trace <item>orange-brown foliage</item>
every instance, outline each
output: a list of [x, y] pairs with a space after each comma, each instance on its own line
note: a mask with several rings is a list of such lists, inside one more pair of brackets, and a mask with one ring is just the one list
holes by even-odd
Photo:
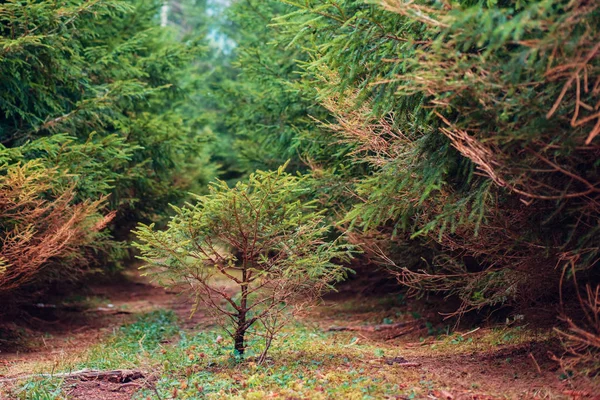
[[57, 277], [71, 278], [79, 273], [89, 263], [83, 249], [93, 243], [101, 229], [114, 217], [110, 214], [104, 218], [98, 215], [98, 209], [103, 200], [73, 204], [74, 191], [73, 187], [61, 187], [57, 184], [58, 172], [53, 169], [48, 169], [36, 162], [30, 162], [25, 164], [9, 166], [5, 175], [0, 177], [0, 296], [36, 280], [45, 272]]

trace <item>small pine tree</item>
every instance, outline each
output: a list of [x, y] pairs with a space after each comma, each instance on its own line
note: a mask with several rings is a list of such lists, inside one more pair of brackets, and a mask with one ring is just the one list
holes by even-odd
[[251, 174], [247, 181], [230, 188], [223, 182], [213, 184], [208, 195], [197, 197], [197, 202], [175, 210], [175, 214], [165, 231], [157, 231], [151, 226], [141, 225], [136, 233], [140, 241], [137, 245], [150, 273], [164, 285], [186, 283], [198, 301], [228, 322], [225, 328], [233, 340], [236, 353], [242, 356], [246, 349], [246, 333], [259, 324], [262, 329], [254, 330], [265, 336], [265, 347], [260, 360], [264, 359], [274, 337], [293, 314], [289, 309], [313, 299], [345, 276], [346, 269], [336, 264], [348, 259], [350, 248], [337, 240], [331, 241], [326, 240], [331, 228], [324, 222], [323, 213], [315, 210], [314, 203], [303, 199], [306, 193], [305, 180], [285, 173], [282, 167], [274, 172], [258, 172]]

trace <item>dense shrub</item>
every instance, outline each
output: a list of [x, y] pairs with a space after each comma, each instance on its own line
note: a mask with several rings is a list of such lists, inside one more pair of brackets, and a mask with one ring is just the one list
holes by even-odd
[[[248, 25], [243, 27], [270, 39], [269, 58], [261, 58], [265, 44], [242, 41], [237, 52], [241, 71], [239, 87], [264, 87], [260, 104], [281, 103], [274, 84], [255, 74], [259, 71], [311, 104], [313, 123], [303, 125], [293, 118], [286, 126], [269, 125], [269, 140], [294, 144], [300, 160], [313, 170], [313, 195], [333, 210], [331, 215], [372, 256], [393, 269], [401, 282], [417, 290], [434, 290], [457, 296], [463, 302], [456, 314], [510, 305], [520, 310], [559, 301], [559, 288], [568, 311], [577, 302], [588, 312], [594, 300], [578, 301], [575, 278], [580, 279], [580, 288], [597, 285], [600, 230], [599, 144], [600, 6], [592, 1], [465, 1], [453, 2], [384, 0], [379, 4], [358, 0], [336, 1], [323, 0], [305, 1], [284, 0], [285, 6], [261, 1], [262, 27]], [[280, 111], [259, 107], [252, 113], [252, 102], [241, 105], [240, 112], [263, 121], [279, 121]], [[278, 55], [285, 60], [286, 52], [298, 51], [294, 74], [277, 73]], [[256, 129], [246, 135], [263, 144], [264, 158], [275, 158], [281, 150], [260, 138], [268, 130]], [[244, 7], [236, 4], [232, 10], [241, 19]], [[239, 102], [229, 106], [234, 116]], [[288, 126], [300, 127], [290, 133]]]
[[[20, 175], [30, 191], [30, 201], [21, 212], [32, 215], [19, 222], [15, 221], [14, 209], [1, 211], [0, 239], [4, 244], [0, 252], [16, 252], [15, 237], [30, 231], [35, 240], [30, 250], [22, 241], [23, 251], [32, 251], [63, 230], [74, 236], [63, 244], [63, 238], [55, 238], [60, 247], [49, 252], [54, 256], [42, 255], [27, 269], [32, 273], [41, 269], [59, 274], [66, 270], [73, 272], [99, 260], [104, 267], [117, 264], [124, 254], [119, 242], [106, 243], [112, 236], [119, 240], [127, 239], [129, 230], [139, 220], [158, 220], [166, 214], [168, 204], [180, 202], [188, 189], [213, 175], [202, 146], [202, 134], [186, 108], [186, 100], [197, 79], [192, 61], [201, 50], [198, 38], [188, 35], [184, 43], [176, 29], [160, 28], [158, 17], [161, 1], [79, 0], [65, 2], [28, 0], [3, 2], [0, 6], [0, 109], [0, 176], [4, 181], [2, 195], [18, 204], [23, 198], [9, 190], [9, 181]], [[88, 220], [98, 212], [112, 217], [101, 242]], [[19, 261], [5, 255], [6, 270], [21, 274]], [[31, 225], [26, 221], [40, 211], [40, 220]], [[105, 251], [92, 252], [87, 250], [106, 245]], [[10, 279], [12, 286], [30, 279]], [[41, 180], [44, 168], [48, 171], [45, 179]]]
[[[296, 8], [286, 16], [275, 18], [272, 34], [290, 41], [290, 48], [299, 42], [310, 60], [303, 64], [302, 80], [291, 84], [313, 94], [328, 112], [319, 131], [351, 146], [345, 160], [368, 165], [368, 174], [350, 176], [348, 188], [356, 203], [343, 219], [353, 229], [393, 241], [409, 236], [439, 243], [441, 252], [432, 263], [415, 268], [402, 264], [403, 254], [384, 254], [386, 262], [396, 265], [401, 280], [414, 287], [453, 292], [463, 300], [462, 312], [491, 305], [525, 303], [557, 296], [562, 266], [568, 279], [575, 271], [589, 277], [598, 257], [598, 155], [597, 136], [598, 6], [588, 2], [504, 2], [498, 3], [462, 2], [451, 5], [424, 1], [407, 3], [389, 0], [381, 6], [358, 1], [284, 1]], [[329, 170], [340, 170], [340, 164], [329, 165]], [[314, 149], [304, 148], [306, 160]]]

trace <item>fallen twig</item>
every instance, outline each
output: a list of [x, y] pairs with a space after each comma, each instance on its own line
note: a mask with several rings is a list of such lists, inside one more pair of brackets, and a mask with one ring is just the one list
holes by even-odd
[[460, 334], [460, 336], [464, 337], [462, 338], [466, 337], [466, 336], [478, 331], [479, 329], [480, 331], [480, 327], [478, 327], [474, 329], [463, 334]]
[[140, 384], [135, 382], [127, 382], [129, 383], [124, 383], [113, 389], [111, 389], [112, 392], [116, 392], [121, 390], [125, 388], [132, 387], [138, 387], [140, 388], [144, 386], [144, 384]]
[[403, 322], [392, 324], [384, 324], [365, 326], [334, 326], [330, 327], [327, 331], [357, 331], [374, 332], [386, 330], [391, 330], [406, 327], [420, 322], [420, 320], [412, 320], [414, 321]]
[[398, 338], [399, 337], [425, 328], [425, 325], [421, 325], [419, 326], [411, 326], [406, 329], [403, 330], [392, 334], [385, 338], [386, 341]]
[[86, 381], [93, 380], [103, 380], [118, 383], [126, 383], [137, 379], [144, 378], [144, 374], [140, 371], [136, 370], [118, 370], [102, 371], [96, 370], [85, 369], [67, 373], [47, 374], [37, 374], [25, 375], [9, 378], [0, 379], [0, 383], [31, 379], [32, 378], [58, 378], [77, 379]]
[[542, 373], [541, 369], [537, 361], [532, 353], [530, 351], [529, 356], [532, 360], [539, 374], [541, 375]]
[[401, 365], [405, 367], [417, 367], [421, 365], [420, 363], [415, 362], [411, 362], [407, 361], [404, 357], [397, 356], [399, 357], [389, 358], [385, 358], [384, 361], [387, 365], [392, 365], [396, 364]]
[[[422, 365], [420, 363], [412, 362], [406, 362], [404, 363], [397, 363], [394, 365], [399, 365], [405, 367], [418, 367]], [[394, 364], [390, 364], [388, 365], [392, 365]]]
[[445, 341], [441, 340], [435, 340], [431, 339], [433, 340], [425, 340], [421, 342], [406, 343], [403, 345], [407, 348], [410, 348], [424, 346], [442, 343]]
[[98, 307], [98, 308], [86, 310], [85, 313], [88, 313], [101, 312], [109, 315], [132, 314], [132, 312], [124, 310], [116, 309], [112, 308]]

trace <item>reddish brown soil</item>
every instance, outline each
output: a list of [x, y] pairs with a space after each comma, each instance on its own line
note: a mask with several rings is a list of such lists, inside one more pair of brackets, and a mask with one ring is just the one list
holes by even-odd
[[[547, 344], [530, 343], [483, 348], [471, 353], [431, 351], [430, 347], [419, 344], [419, 337], [424, 333], [416, 331], [393, 339], [389, 339], [389, 332], [351, 332], [362, 340], [379, 342], [409, 361], [420, 365], [414, 370], [423, 380], [432, 379], [451, 389], [437, 393], [435, 398], [472, 399], [520, 398], [583, 398], [600, 400], [600, 383], [583, 379], [569, 382], [558, 379], [560, 372], [556, 363], [549, 359]], [[114, 328], [130, 320], [137, 314], [160, 308], [174, 310], [179, 316], [184, 328], [189, 329], [211, 320], [199, 312], [189, 319], [191, 304], [184, 298], [149, 283], [137, 275], [137, 271], [131, 271], [116, 283], [97, 284], [90, 287], [88, 295], [103, 299], [99, 306], [103, 308], [110, 303], [114, 306], [109, 311], [86, 310], [74, 316], [49, 324], [36, 333], [39, 345], [26, 350], [0, 353], [0, 378], [22, 375], [43, 370], [48, 371], [52, 365], [59, 365], [62, 358], [71, 359], [112, 332]], [[362, 306], [349, 308], [345, 301], [333, 298], [328, 300], [324, 306], [307, 316], [308, 321], [317, 323], [323, 328], [334, 325], [361, 325], [385, 316], [387, 305], [378, 304], [376, 300], [365, 298]], [[71, 381], [66, 383], [65, 390], [68, 399], [92, 400], [128, 400], [139, 388], [148, 383], [142, 380], [132, 382], [123, 384], [100, 381]], [[487, 327], [473, 333], [472, 337], [485, 336]], [[405, 306], [401, 310], [409, 315], [411, 306]], [[48, 337], [41, 332], [50, 332], [52, 336]], [[535, 366], [533, 359], [539, 364], [540, 370]]]
[[[135, 270], [126, 271], [123, 276], [110, 282], [89, 283], [86, 287], [85, 296], [99, 303], [93, 307], [76, 311], [62, 311], [48, 310], [52, 315], [44, 319], [36, 318], [36, 321], [23, 321], [23, 325], [15, 324], [16, 328], [27, 329], [29, 345], [0, 352], [0, 378], [8, 378], [51, 370], [60, 366], [62, 360], [74, 361], [88, 348], [110, 334], [116, 328], [134, 319], [136, 315], [156, 309], [170, 309], [176, 312], [180, 320], [180, 325], [187, 329], [193, 328], [205, 318], [203, 312], [197, 312], [190, 318], [192, 306], [186, 297], [181, 296], [150, 283]], [[130, 399], [132, 395], [143, 383], [134, 382], [123, 384], [98, 381], [74, 381], [67, 381], [65, 391], [69, 399], [94, 400], [115, 399]], [[2, 390], [0, 390], [0, 399], [4, 400]]]
[[116, 383], [91, 381], [89, 382], [82, 382], [74, 383], [75, 386], [70, 390], [65, 390], [68, 399], [79, 400], [129, 400], [140, 386], [137, 384], [120, 384]]
[[[398, 356], [418, 365], [414, 372], [423, 380], [433, 380], [437, 386], [451, 388], [443, 391], [438, 390], [435, 399], [584, 399], [600, 400], [600, 380], [581, 376], [566, 380], [561, 379], [562, 372], [559, 365], [552, 357], [556, 354], [561, 354], [562, 350], [557, 340], [537, 340], [532, 336], [529, 341], [512, 344], [484, 345], [479, 348], [470, 350], [446, 348], [433, 350], [430, 345], [436, 342], [433, 338], [422, 340], [427, 334], [427, 329], [423, 324], [391, 331], [350, 331], [349, 336], [358, 337], [360, 341], [371, 341], [388, 348], [385, 353]], [[416, 300], [402, 306], [378, 304], [378, 297], [354, 299], [355, 307], [349, 307], [334, 296], [309, 317], [324, 329], [343, 326], [360, 327], [367, 321], [381, 320], [399, 312], [408, 315], [418, 310], [423, 321], [442, 321], [436, 306], [429, 308]], [[481, 326], [464, 337], [483, 338], [502, 325], [489, 323]], [[349, 300], [342, 292], [342, 299]], [[413, 317], [405, 317], [410, 322]], [[464, 333], [469, 331], [459, 330]]]
[[[129, 272], [112, 284], [104, 283], [89, 286], [86, 292], [88, 298], [101, 299], [98, 308], [95, 307], [78, 311], [60, 311], [48, 310], [54, 315], [48, 316], [44, 319], [38, 318], [34, 321], [23, 321], [23, 328], [28, 332], [28, 345], [20, 348], [11, 349], [0, 352], [0, 375], [13, 375], [22, 371], [26, 372], [28, 365], [51, 362], [58, 362], [61, 357], [74, 354], [88, 347], [109, 333], [116, 327], [131, 319], [135, 314], [158, 308], [173, 308], [178, 296], [168, 293], [163, 289], [155, 286], [136, 278], [134, 272]], [[108, 305], [114, 306], [108, 309]]]

